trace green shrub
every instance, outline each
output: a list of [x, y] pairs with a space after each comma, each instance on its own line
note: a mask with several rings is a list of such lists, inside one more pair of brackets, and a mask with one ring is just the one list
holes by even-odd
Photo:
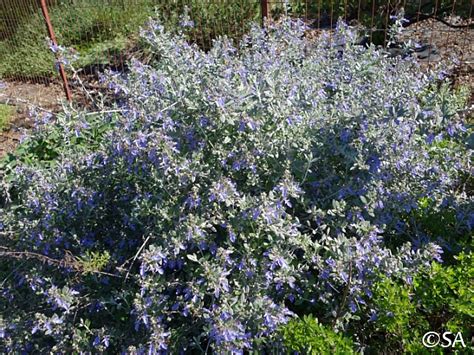
[[[438, 263], [433, 263], [430, 269], [417, 275], [411, 283], [401, 283], [386, 277], [372, 288], [374, 308], [372, 314], [363, 316], [363, 323], [359, 326], [366, 329], [358, 332], [368, 337], [361, 342], [368, 345], [370, 351], [387, 351], [417, 353], [421, 353], [426, 350], [422, 343], [422, 336], [430, 330], [439, 333], [450, 332], [454, 334], [461, 332], [466, 346], [473, 350], [470, 340], [472, 335], [470, 326], [473, 322], [474, 306], [474, 294], [473, 290], [474, 268], [472, 253], [466, 254], [462, 253], [456, 259], [456, 263], [448, 267]], [[468, 351], [467, 349], [453, 348], [457, 350]], [[371, 317], [367, 323], [367, 316]]]
[[[0, 8], [0, 38], [6, 38], [11, 35], [15, 31], [17, 26], [21, 20], [25, 20], [35, 12], [35, 11], [39, 11], [40, 6], [40, 2], [36, 0], [24, 0], [20, 1], [16, 0], [2, 0]], [[57, 4], [59, 0], [46, 0], [46, 5], [51, 6]], [[16, 21], [17, 18], [20, 21]]]
[[[31, 136], [27, 136], [18, 146], [14, 152], [8, 154], [0, 160], [0, 171], [5, 181], [10, 182], [13, 177], [15, 168], [20, 164], [25, 164], [29, 166], [44, 167], [49, 167], [55, 164], [58, 157], [73, 146], [75, 150], [82, 152], [90, 151], [96, 148], [103, 142], [105, 134], [112, 129], [116, 122], [117, 115], [112, 113], [104, 117], [98, 114], [89, 114], [84, 116], [84, 120], [80, 126], [73, 122], [69, 122], [70, 116], [63, 114], [58, 114], [52, 122], [50, 114], [45, 113], [41, 116], [42, 122], [38, 122]], [[81, 136], [73, 135], [64, 141], [66, 136], [65, 128], [75, 130], [81, 129]], [[0, 118], [2, 107], [0, 104]]]
[[[114, 0], [109, 1], [105, 4], [94, 0], [84, 0], [76, 3], [66, 2], [50, 7], [50, 16], [59, 43], [65, 46], [75, 48], [83, 59], [81, 65], [85, 66], [110, 60], [114, 51], [122, 51], [125, 47], [127, 42], [126, 37], [136, 32], [152, 13], [151, 1], [146, 0], [135, 4]], [[47, 32], [41, 12], [39, 10], [29, 16], [22, 19], [15, 32], [9, 39], [0, 42], [0, 77], [12, 77], [23, 75], [52, 76], [55, 72], [54, 57], [48, 48], [46, 40]]]
[[296, 351], [305, 354], [350, 354], [354, 353], [354, 345], [351, 339], [335, 332], [328, 327], [320, 324], [316, 318], [309, 315], [298, 319], [293, 320], [281, 328], [283, 343], [285, 348], [289, 351]]
[[385, 349], [407, 350], [414, 351], [422, 349], [421, 339], [424, 333], [423, 330], [428, 331], [429, 327], [426, 321], [416, 315], [416, 305], [410, 297], [413, 291], [411, 287], [405, 284], [401, 284], [389, 278], [384, 278], [384, 280], [376, 285], [373, 290], [373, 301], [377, 308], [376, 319], [370, 333], [372, 337], [371, 346], [381, 351]]
[[[225, 35], [233, 39], [238, 39], [249, 30], [251, 23], [259, 19], [260, 14], [259, 1], [237, 0], [211, 1], [205, 0], [172, 0], [170, 1], [159, 1], [156, 7], [158, 12], [161, 16], [161, 20], [167, 29], [182, 28], [185, 24], [187, 38], [191, 41], [198, 43], [201, 47], [207, 50], [212, 46], [212, 41], [219, 36]], [[181, 21], [181, 15], [187, 13], [192, 22], [187, 24], [188, 26]]]
[[13, 113], [13, 109], [10, 105], [0, 104], [0, 132], [8, 128], [11, 117]]
[[417, 307], [420, 313], [426, 316], [425, 318], [433, 329], [439, 329], [448, 330], [454, 332], [462, 331], [465, 335], [464, 339], [468, 339], [470, 324], [473, 324], [474, 318], [474, 258], [472, 253], [467, 254], [463, 253], [456, 257], [457, 263], [450, 266], [444, 266], [437, 263], [433, 263], [430, 273], [425, 273], [414, 279], [414, 296], [417, 301]]

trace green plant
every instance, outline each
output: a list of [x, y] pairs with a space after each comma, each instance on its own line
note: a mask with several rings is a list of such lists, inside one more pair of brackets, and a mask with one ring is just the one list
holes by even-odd
[[[467, 348], [455, 347], [451, 350], [458, 353], [465, 351], [474, 350], [470, 341], [472, 334], [471, 325], [474, 319], [474, 266], [472, 253], [462, 253], [455, 258], [455, 264], [447, 266], [434, 262], [429, 269], [419, 273], [409, 282], [401, 282], [393, 278], [383, 277], [372, 289], [372, 297], [369, 302], [373, 308], [369, 315], [361, 315], [361, 322], [357, 333], [363, 335], [361, 341], [371, 352], [386, 351], [418, 353], [422, 353], [427, 350], [423, 345], [421, 341], [424, 334], [430, 331], [439, 333], [450, 332], [454, 334], [461, 333]], [[357, 323], [352, 326], [358, 327]]]
[[[96, 0], [83, 0], [78, 2], [62, 2], [50, 7], [50, 17], [55, 30], [58, 41], [61, 45], [74, 48], [82, 58], [81, 66], [94, 65], [105, 61], [109, 63], [118, 57], [113, 55], [113, 51], [122, 52], [131, 39], [127, 38], [135, 34], [153, 12], [152, 0], [146, 0], [134, 3], [126, 1], [110, 0], [104, 3]], [[18, 18], [17, 28], [7, 39], [0, 42], [0, 77], [14, 77], [20, 75], [36, 75], [49, 77], [55, 73], [54, 57], [48, 48], [46, 40], [47, 32], [41, 12], [38, 10], [22, 18]]]
[[284, 348], [288, 351], [314, 355], [325, 354], [351, 354], [355, 353], [355, 346], [351, 339], [339, 333], [334, 332], [331, 328], [321, 325], [315, 317], [307, 315], [300, 318], [292, 320], [288, 323], [280, 328]]
[[[26, 19], [32, 14], [36, 11], [39, 11], [39, 1], [35, 0], [24, 0], [20, 2], [17, 0], [2, 0], [0, 8], [0, 19], [3, 19], [0, 22], [0, 38], [6, 38], [12, 35], [15, 31], [18, 25], [21, 21]], [[57, 4], [59, 0], [46, 0], [47, 5], [50, 6]]]
[[[162, 22], [168, 30], [180, 29], [184, 28], [187, 39], [200, 45], [200, 47], [206, 50], [212, 48], [212, 41], [219, 36], [226, 36], [232, 39], [238, 39], [249, 30], [252, 23], [258, 20], [260, 15], [259, 2], [243, 0], [225, 1], [185, 0], [174, 0], [170, 1], [159, 1], [156, 7], [157, 12]], [[182, 17], [183, 13], [189, 17], [189, 21], [183, 21]]]
[[414, 289], [414, 297], [417, 301], [417, 307], [420, 312], [430, 324], [430, 329], [438, 330], [442, 329], [454, 332], [462, 331], [466, 339], [470, 339], [471, 331], [470, 326], [474, 320], [474, 256], [471, 251], [470, 253], [462, 253], [455, 257], [455, 264], [448, 266], [444, 266], [438, 263], [434, 263], [429, 272], [421, 274], [415, 278], [413, 283]]
[[421, 338], [424, 333], [422, 329], [429, 329], [427, 322], [421, 318], [416, 316], [416, 304], [411, 298], [413, 290], [411, 286], [386, 277], [385, 277], [373, 287], [373, 302], [377, 310], [376, 320], [373, 324], [372, 335], [375, 339], [379, 337], [379, 343], [373, 340], [371, 343], [373, 349], [379, 345], [381, 350], [395, 349], [405, 351], [414, 351], [422, 349]]
[[85, 255], [77, 258], [77, 262], [79, 263], [79, 267], [83, 270], [84, 273], [92, 273], [103, 270], [106, 267], [110, 260], [110, 255], [108, 251], [100, 252], [86, 251]]
[[[39, 114], [37, 124], [33, 130], [32, 134], [26, 137], [17, 147], [14, 152], [9, 153], [0, 159], [0, 176], [6, 184], [14, 183], [15, 177], [15, 169], [19, 166], [23, 165], [40, 168], [50, 168], [57, 164], [57, 159], [64, 152], [74, 147], [74, 150], [84, 153], [96, 149], [103, 141], [105, 134], [113, 128], [116, 122], [117, 114], [113, 113], [104, 116], [101, 114], [89, 114], [83, 117], [82, 122], [70, 121], [68, 115], [58, 114], [53, 117], [50, 113]], [[14, 199], [18, 191], [14, 186], [10, 186], [9, 193], [10, 198]], [[81, 135], [71, 134], [69, 132], [77, 132], [81, 130]], [[0, 198], [0, 206], [5, 202]]]
[[4, 104], [0, 104], [0, 131], [7, 129], [9, 126], [10, 121], [12, 117], [14, 110], [11, 106]]

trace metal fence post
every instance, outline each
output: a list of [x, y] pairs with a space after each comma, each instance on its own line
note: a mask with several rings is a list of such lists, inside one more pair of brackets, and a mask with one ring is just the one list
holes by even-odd
[[262, 25], [265, 25], [265, 19], [269, 17], [269, 13], [268, 0], [261, 0], [261, 9], [262, 21]]
[[[50, 19], [46, 3], [46, 0], [42, 0], [40, 2], [41, 4], [41, 8], [50, 39], [53, 45], [57, 45], [57, 43], [53, 28]], [[63, 85], [66, 97], [69, 102], [73, 101], [72, 100], [72, 97], [65, 71], [62, 63], [58, 63], [60, 75], [63, 82]]]

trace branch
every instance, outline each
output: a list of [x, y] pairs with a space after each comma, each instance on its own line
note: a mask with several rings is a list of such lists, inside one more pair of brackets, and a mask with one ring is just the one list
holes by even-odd
[[142, 244], [132, 260], [130, 265], [125, 276], [124, 282], [126, 280], [127, 280], [131, 270], [136, 260], [140, 255], [143, 250], [150, 239], [151, 237], [151, 235], [149, 235]]
[[[24, 251], [13, 251], [6, 247], [0, 246], [0, 249], [5, 251], [0, 251], [0, 257], [7, 257], [19, 260], [27, 259], [31, 259], [39, 261], [45, 264], [56, 266], [63, 268], [70, 268], [77, 272], [81, 273], [85, 273], [85, 271], [80, 263], [77, 262], [72, 255], [68, 255], [63, 259], [55, 259], [45, 255], [34, 252]], [[103, 275], [115, 277], [121, 277], [118, 275], [98, 270], [89, 270], [86, 272]]]
[[333, 322], [333, 326], [334, 326], [341, 315], [346, 304], [348, 296], [352, 281], [352, 261], [351, 259], [349, 266], [349, 270], [348, 281], [346, 286], [344, 290], [343, 297], [340, 305], [336, 314], [336, 316]]
[[54, 112], [37, 105], [27, 100], [26, 100], [19, 98], [13, 98], [5, 94], [1, 93], [0, 94], [0, 104], [3, 104], [13, 106], [17, 106], [20, 102], [20, 104], [24, 104], [33, 108], [44, 112], [53, 114]]

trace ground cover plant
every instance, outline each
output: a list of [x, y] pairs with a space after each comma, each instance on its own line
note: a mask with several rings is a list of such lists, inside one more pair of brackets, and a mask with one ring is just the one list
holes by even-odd
[[[126, 74], [110, 72], [103, 80], [116, 95], [114, 106], [87, 111], [67, 107], [55, 118], [39, 112], [37, 131], [20, 146], [20, 152], [3, 162], [0, 218], [1, 342], [5, 352], [42, 352], [175, 353], [184, 352], [305, 351], [315, 353], [361, 351], [422, 351], [419, 335], [431, 330], [460, 331], [469, 340], [472, 315], [472, 211], [470, 150], [466, 144], [467, 130], [458, 112], [463, 106], [462, 95], [445, 85], [443, 71], [422, 72], [412, 57], [389, 58], [379, 49], [354, 45], [357, 35], [341, 21], [334, 35], [316, 42], [306, 39], [304, 23], [286, 19], [262, 29], [255, 26], [237, 49], [224, 37], [206, 52], [154, 21], [141, 32], [155, 54], [147, 65], [135, 60]], [[429, 221], [444, 219], [442, 226]], [[187, 16], [182, 24], [193, 26]]]

